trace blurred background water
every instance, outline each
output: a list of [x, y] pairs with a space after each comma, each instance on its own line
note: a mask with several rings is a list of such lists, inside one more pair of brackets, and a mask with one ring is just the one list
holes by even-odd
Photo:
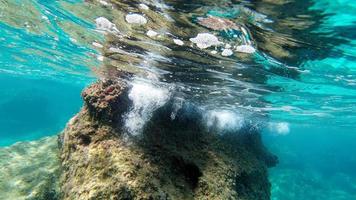
[[89, 47], [87, 40], [97, 37], [93, 30], [93, 23], [77, 17], [64, 7], [72, 5], [73, 1], [6, 1], [0, 1], [0, 93], [1, 97], [0, 104], [0, 146], [8, 145], [18, 141], [37, 139], [46, 135], [58, 134], [64, 127], [66, 123], [79, 109], [82, 104], [80, 93], [84, 87], [95, 79], [91, 69], [98, 65], [96, 58], [97, 51]]
[[[356, 2], [343, 0], [302, 0], [298, 1], [284, 0], [252, 0], [250, 1], [201, 1], [197, 2], [181, 1], [156, 1], [157, 5], [166, 4], [170, 14], [175, 13], [189, 16], [192, 22], [198, 16], [212, 15], [242, 23], [250, 31], [252, 41], [256, 46], [258, 51], [250, 56], [224, 58], [215, 56], [208, 56], [189, 47], [174, 48], [167, 60], [153, 53], [145, 57], [155, 61], [157, 66], [148, 65], [140, 66], [143, 70], [163, 73], [161, 82], [185, 87], [182, 91], [193, 101], [199, 98], [199, 103], [210, 109], [222, 109], [236, 112], [248, 120], [251, 113], [259, 113], [257, 118], [249, 118], [258, 124], [263, 120], [264, 127], [263, 134], [267, 145], [279, 158], [280, 164], [270, 171], [273, 200], [309, 200], [313, 199], [347, 200], [356, 199], [356, 124], [356, 12]], [[0, 115], [0, 146], [10, 145], [18, 141], [33, 140], [48, 135], [54, 135], [61, 131], [69, 119], [79, 110], [82, 103], [80, 96], [81, 90], [96, 79], [95, 74], [103, 59], [93, 42], [99, 43], [105, 41], [103, 35], [95, 31], [95, 18], [102, 16], [111, 17], [104, 6], [94, 6], [83, 1], [69, 0], [50, 1], [44, 0], [0, 0]], [[181, 50], [209, 59], [208, 65], [180, 55]], [[137, 47], [129, 49], [136, 55], [140, 53]], [[221, 38], [229, 39], [230, 34], [222, 34]]]

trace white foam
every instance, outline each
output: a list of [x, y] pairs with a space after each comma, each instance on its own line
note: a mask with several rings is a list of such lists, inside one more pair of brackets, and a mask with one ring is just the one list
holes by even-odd
[[98, 60], [102, 62], [104, 61], [104, 56], [100, 55], [98, 55], [97, 57], [97, 61]]
[[[49, 22], [49, 18], [47, 16], [44, 15], [40, 17], [47, 22]], [[1, 15], [0, 14], [0, 16], [1, 16]]]
[[114, 53], [120, 53], [124, 54], [126, 52], [120, 49], [121, 48], [110, 47], [109, 50], [110, 51]]
[[147, 36], [151, 37], [155, 37], [159, 34], [158, 33], [152, 30], [148, 30], [146, 33]]
[[111, 5], [109, 3], [103, 0], [100, 0], [99, 3], [105, 6]]
[[73, 43], [77, 43], [78, 41], [74, 38], [69, 38], [69, 40]]
[[132, 14], [127, 14], [125, 18], [126, 22], [130, 24], [137, 24], [142, 25], [147, 23], [147, 19], [143, 16], [139, 14], [134, 13]]
[[276, 123], [269, 123], [269, 126], [268, 127], [272, 133], [279, 135], [285, 135], [289, 134], [290, 130], [289, 125], [289, 123], [283, 122], [280, 122]]
[[130, 134], [135, 135], [139, 134], [147, 121], [151, 118], [154, 111], [162, 106], [169, 100], [170, 96], [169, 89], [152, 85], [152, 84], [141, 81], [135, 80], [132, 85], [132, 87], [128, 95], [133, 104], [131, 109], [125, 116], [125, 126], [127, 130]]
[[251, 54], [255, 52], [256, 50], [253, 46], [249, 45], [242, 45], [238, 46], [234, 49], [237, 51], [243, 53]]
[[139, 3], [139, 8], [145, 10], [149, 10], [149, 7], [145, 4], [141, 3], [140, 5]]
[[178, 45], [181, 46], [185, 45], [184, 44], [184, 42], [182, 40], [178, 39], [173, 39], [173, 42]]
[[99, 48], [103, 48], [103, 45], [97, 42], [94, 42], [91, 44], [95, 47]]
[[103, 17], [98, 17], [100, 18], [95, 19], [95, 23], [96, 23], [97, 30], [104, 32], [120, 33], [119, 32], [119, 31], [116, 26], [116, 25], [109, 21], [107, 18]]
[[226, 110], [214, 110], [207, 113], [206, 119], [207, 127], [211, 129], [216, 129], [219, 131], [224, 131], [224, 130], [228, 131], [237, 130], [241, 128], [242, 128], [244, 121], [243, 117], [234, 112]]
[[233, 51], [230, 49], [224, 49], [222, 53], [220, 54], [223, 56], [227, 56], [225, 57], [233, 55]]
[[179, 110], [183, 107], [184, 99], [182, 98], [175, 98], [175, 99], [173, 103], [173, 108], [170, 116], [172, 121], [173, 120], [176, 118], [176, 117]]
[[201, 49], [209, 48], [209, 47], [213, 46], [217, 46], [221, 44], [222, 44], [216, 36], [210, 33], [199, 33], [195, 38], [191, 38], [190, 41], [194, 43]]

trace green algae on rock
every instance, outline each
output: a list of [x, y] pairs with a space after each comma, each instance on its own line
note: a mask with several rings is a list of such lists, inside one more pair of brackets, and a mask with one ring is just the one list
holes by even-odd
[[121, 124], [121, 117], [128, 111], [130, 103], [127, 97], [128, 86], [118, 81], [108, 80], [95, 83], [83, 92], [85, 104], [81, 112], [70, 121], [61, 136], [61, 158], [63, 170], [61, 178], [61, 190], [63, 199], [67, 200], [74, 199], [229, 199], [252, 200], [268, 200], [270, 196], [270, 186], [267, 175], [267, 167], [276, 165], [276, 158], [265, 149], [257, 131], [251, 131], [221, 135], [205, 130], [201, 123], [201, 117], [198, 112], [186, 118], [178, 116], [172, 121], [169, 116], [171, 109], [169, 102], [157, 110], [149, 122], [145, 125], [143, 133], [138, 136], [126, 136]]
[[17, 200], [55, 200], [59, 199], [59, 184], [60, 164], [58, 154], [59, 152], [57, 140], [57, 136], [56, 136], [30, 142], [23, 142], [15, 144], [9, 147], [1, 148], [0, 151], [0, 199]]

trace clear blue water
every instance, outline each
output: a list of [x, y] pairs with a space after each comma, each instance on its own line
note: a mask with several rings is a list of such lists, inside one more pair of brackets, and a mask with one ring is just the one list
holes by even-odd
[[327, 50], [322, 58], [313, 58], [313, 54], [307, 56], [298, 66], [307, 72], [301, 74], [300, 79], [296, 80], [289, 80], [282, 77], [277, 77], [269, 80], [270, 84], [283, 86], [282, 92], [274, 94], [266, 98], [279, 105], [296, 107], [295, 109], [284, 111], [272, 111], [272, 118], [284, 121], [289, 123], [289, 130], [287, 135], [272, 136], [269, 129], [265, 135], [267, 144], [280, 157], [280, 163], [277, 168], [271, 169], [272, 195], [273, 200], [310, 200], [347, 200], [356, 199], [356, 157], [354, 153], [356, 149], [356, 128], [355, 124], [356, 100], [356, 2], [340, 0], [336, 1], [322, 0], [313, 2], [309, 9], [325, 16], [313, 32], [327, 38], [331, 41], [341, 40], [340, 43]]
[[[356, 199], [356, 97], [356, 1], [338, 0], [304, 0], [281, 4], [275, 4], [271, 1], [242, 1], [249, 8], [267, 16], [273, 23], [257, 24], [251, 16], [249, 28], [260, 51], [253, 55], [253, 59], [241, 64], [250, 67], [251, 79], [239, 79], [235, 77], [238, 72], [227, 69], [214, 71], [214, 80], [221, 80], [218, 90], [226, 89], [224, 99], [209, 95], [213, 106], [221, 105], [231, 109], [232, 99], [244, 100], [236, 107], [255, 112], [263, 111], [263, 115], [267, 114], [268, 122], [263, 133], [267, 146], [279, 157], [280, 163], [276, 168], [271, 169], [272, 200], [349, 200]], [[87, 85], [95, 80], [94, 71], [101, 64], [97, 59], [99, 52], [90, 44], [94, 41], [103, 41], [102, 36], [95, 31], [94, 19], [104, 14], [102, 10], [91, 10], [80, 1], [9, 0], [0, 2], [0, 110], [0, 146], [10, 145], [18, 141], [31, 140], [60, 132], [68, 121], [81, 107], [80, 91]], [[239, 14], [234, 8], [224, 9], [213, 7], [209, 13], [221, 17], [232, 18]], [[240, 89], [252, 85], [259, 95], [257, 98], [249, 93], [245, 98], [240, 98]], [[189, 82], [191, 77], [182, 77], [178, 74], [186, 75], [179, 68], [177, 75], [167, 82]], [[22, 6], [34, 8], [30, 12], [28, 8], [20, 12], [14, 12]], [[296, 44], [295, 48], [283, 44], [291, 41]], [[249, 99], [262, 101], [254, 105]], [[193, 80], [194, 85], [206, 83]], [[212, 75], [205, 72], [198, 77]], [[264, 42], [265, 37], [271, 42]]]
[[[68, 11], [64, 10], [60, 3], [56, 1], [1, 1], [0, 13], [0, 97], [0, 146], [8, 145], [18, 141], [37, 139], [43, 136], [57, 134], [63, 129], [66, 123], [80, 108], [82, 104], [80, 93], [83, 88], [95, 79], [91, 71], [98, 63], [96, 59], [96, 50], [90, 48], [73, 40], [76, 32], [70, 32], [65, 23], [69, 26], [90, 29], [94, 27], [92, 23], [80, 19]], [[33, 6], [34, 10], [28, 10]], [[93, 30], [91, 35], [95, 35]]]
[[59, 133], [64, 127], [67, 121], [78, 111], [82, 104], [80, 93], [86, 83], [79, 84], [67, 83], [59, 81], [47, 79], [33, 79], [24, 77], [12, 76], [1, 74], [0, 77], [1, 84], [0, 91], [2, 97], [6, 96], [7, 97], [0, 100], [0, 138], [1, 136], [0, 146], [8, 145], [18, 141], [31, 140], [40, 138], [47, 135], [53, 135]]
[[289, 135], [285, 136], [277, 136], [265, 135], [265, 140], [272, 151], [278, 155], [280, 163], [277, 167], [270, 170], [270, 178], [272, 185], [272, 200], [283, 200], [287, 199], [298, 200], [335, 200], [351, 200], [356, 198], [356, 155], [353, 153], [356, 149], [355, 141], [356, 141], [355, 131], [351, 129], [344, 129], [332, 126], [295, 126], [291, 125]]

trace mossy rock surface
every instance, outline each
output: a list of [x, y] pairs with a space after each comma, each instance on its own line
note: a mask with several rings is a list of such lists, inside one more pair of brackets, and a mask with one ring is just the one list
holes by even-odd
[[[270, 183], [268, 182], [267, 167], [274, 165], [277, 159], [265, 149], [258, 132], [249, 130], [224, 135], [220, 135], [206, 131], [200, 124], [199, 117], [177, 118], [173, 121], [169, 117], [170, 103], [157, 110], [150, 121], [146, 125], [142, 134], [138, 136], [128, 136], [117, 126], [119, 118], [110, 119], [106, 116], [98, 115], [95, 111], [109, 110], [116, 115], [124, 115], [127, 101], [121, 101], [127, 93], [117, 90], [119, 95], [111, 95], [118, 99], [104, 98], [99, 99], [90, 96], [101, 96], [109, 88], [119, 88], [120, 82], [110, 81], [105, 83], [98, 82], [83, 92], [85, 104], [81, 111], [68, 125], [62, 135], [61, 159], [63, 170], [61, 182], [61, 189], [64, 200], [81, 199], [198, 199], [230, 199], [253, 200], [266, 200], [270, 198]], [[108, 100], [112, 102], [121, 102], [121, 105], [99, 102]], [[93, 98], [99, 100], [93, 102]]]
[[13, 200], [57, 200], [59, 196], [59, 179], [60, 173], [59, 150], [57, 140], [57, 136], [53, 136], [36, 141], [28, 142], [23, 142], [15, 144], [9, 147], [0, 148], [0, 199]]

